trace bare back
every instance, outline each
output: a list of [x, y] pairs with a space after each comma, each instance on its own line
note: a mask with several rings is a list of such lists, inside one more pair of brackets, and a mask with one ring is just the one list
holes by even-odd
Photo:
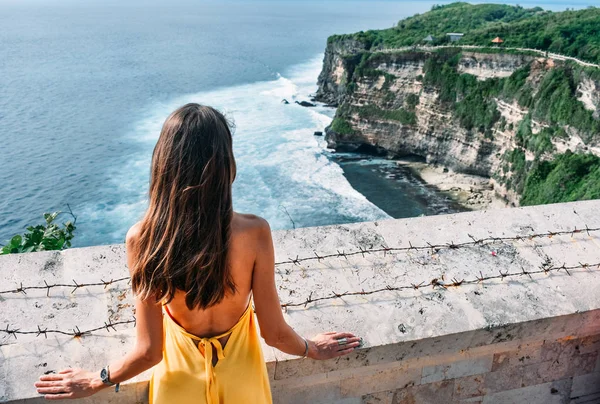
[[189, 310], [185, 303], [185, 292], [178, 291], [173, 300], [166, 306], [170, 314], [178, 323], [190, 333], [200, 337], [209, 337], [221, 334], [229, 330], [240, 318], [249, 304], [252, 288], [253, 271], [258, 249], [262, 246], [258, 245], [260, 238], [256, 236], [260, 229], [262, 219], [252, 215], [234, 213], [232, 221], [231, 238], [228, 255], [228, 260], [231, 274], [237, 290], [235, 294], [227, 294], [222, 302], [205, 310]]

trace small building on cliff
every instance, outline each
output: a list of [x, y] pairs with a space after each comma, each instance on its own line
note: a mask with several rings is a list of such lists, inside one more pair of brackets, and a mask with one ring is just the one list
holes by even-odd
[[460, 40], [464, 35], [463, 33], [447, 33], [447, 35], [449, 38], [450, 42], [456, 42]]
[[505, 41], [500, 38], [501, 37], [498, 37], [494, 38], [491, 42], [496, 46], [501, 46], [501, 44]]

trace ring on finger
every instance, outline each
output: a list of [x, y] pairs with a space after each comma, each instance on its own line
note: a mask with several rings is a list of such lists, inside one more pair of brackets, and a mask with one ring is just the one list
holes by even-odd
[[345, 338], [341, 338], [337, 340], [339, 346], [340, 345], [346, 345], [347, 343], [347, 339]]

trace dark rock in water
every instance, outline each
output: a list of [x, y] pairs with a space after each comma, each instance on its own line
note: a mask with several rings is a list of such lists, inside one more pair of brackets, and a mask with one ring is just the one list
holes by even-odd
[[288, 103], [289, 105], [289, 101], [286, 99], [284, 99], [280, 102], [287, 105]]
[[295, 103], [304, 107], [315, 107], [316, 105], [312, 103], [305, 101], [295, 101]]
[[314, 134], [314, 136], [323, 136], [323, 132], [321, 131], [315, 131]]

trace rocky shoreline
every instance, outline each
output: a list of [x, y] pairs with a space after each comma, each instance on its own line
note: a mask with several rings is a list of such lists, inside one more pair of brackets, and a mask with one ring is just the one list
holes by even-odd
[[499, 209], [509, 207], [512, 205], [496, 193], [493, 182], [489, 178], [456, 172], [446, 168], [412, 160], [399, 159], [395, 161], [398, 165], [407, 167], [426, 184], [447, 195], [460, 205], [469, 210], [478, 210]]
[[458, 202], [450, 193], [442, 191], [424, 181], [415, 169], [407, 165], [400, 164], [395, 160], [363, 153], [341, 153], [333, 152], [329, 157], [342, 168], [344, 175], [352, 187], [380, 209], [393, 218], [401, 218], [456, 213], [473, 210], [471, 208]]

